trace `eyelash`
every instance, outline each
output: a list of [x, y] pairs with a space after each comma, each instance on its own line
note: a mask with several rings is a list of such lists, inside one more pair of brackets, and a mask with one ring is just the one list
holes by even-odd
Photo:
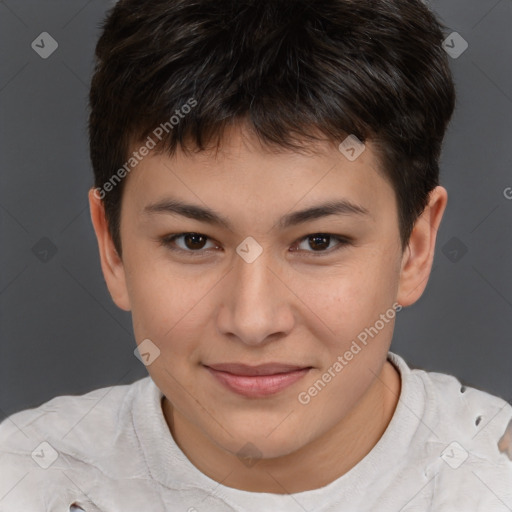
[[[312, 233], [301, 238], [295, 243], [300, 245], [300, 243], [310, 238], [316, 237], [325, 237], [330, 239], [329, 245], [332, 239], [336, 240], [339, 243], [333, 248], [322, 251], [312, 251], [296, 250], [292, 252], [305, 252], [314, 257], [319, 257], [332, 254], [332, 253], [352, 244], [352, 240], [348, 237], [344, 237], [328, 233]], [[211, 241], [210, 237], [201, 233], [191, 232], [186, 232], [182, 233], [169, 235], [160, 238], [160, 244], [172, 251], [183, 253], [196, 257], [204, 256], [204, 253], [210, 249], [186, 250], [173, 246], [175, 240], [188, 235], [195, 235], [205, 237], [207, 241]]]

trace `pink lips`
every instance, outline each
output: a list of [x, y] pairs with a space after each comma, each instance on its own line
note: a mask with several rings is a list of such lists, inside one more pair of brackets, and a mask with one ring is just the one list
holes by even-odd
[[216, 379], [230, 390], [242, 395], [249, 397], [258, 398], [274, 394], [286, 388], [302, 378], [312, 368], [276, 363], [270, 363], [257, 366], [248, 366], [243, 364], [233, 363], [227, 363], [205, 366]]

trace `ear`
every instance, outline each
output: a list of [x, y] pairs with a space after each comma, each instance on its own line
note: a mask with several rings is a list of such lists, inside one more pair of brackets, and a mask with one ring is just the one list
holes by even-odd
[[430, 193], [428, 204], [416, 222], [410, 237], [408, 245], [405, 250], [402, 259], [397, 300], [402, 306], [408, 306], [416, 302], [422, 295], [428, 282], [434, 257], [436, 237], [447, 202], [448, 195], [445, 188], [438, 186]]
[[131, 309], [128, 292], [126, 284], [126, 278], [124, 266], [122, 260], [119, 256], [111, 238], [106, 219], [103, 203], [98, 194], [95, 188], [90, 188], [88, 195], [90, 208], [91, 218], [98, 243], [101, 266], [106, 283], [114, 303], [120, 308], [126, 311], [130, 311]]

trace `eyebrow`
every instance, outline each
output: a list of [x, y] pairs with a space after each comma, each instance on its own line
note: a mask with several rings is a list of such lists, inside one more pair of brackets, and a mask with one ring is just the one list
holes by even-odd
[[[351, 202], [345, 199], [340, 200], [328, 201], [302, 210], [289, 213], [280, 218], [277, 224], [278, 228], [283, 230], [289, 227], [333, 215], [350, 215], [365, 216], [370, 215], [369, 210], [362, 206]], [[177, 214], [191, 219], [210, 224], [222, 226], [229, 230], [233, 230], [230, 221], [225, 217], [215, 212], [209, 208], [187, 203], [175, 199], [167, 198], [157, 202], [147, 205], [143, 211], [143, 215], [160, 214]]]

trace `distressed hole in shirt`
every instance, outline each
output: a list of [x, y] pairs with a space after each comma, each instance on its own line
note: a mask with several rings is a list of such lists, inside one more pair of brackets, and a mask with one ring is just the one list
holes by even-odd
[[503, 435], [498, 442], [498, 447], [500, 452], [506, 454], [511, 461], [512, 459], [512, 418], [508, 424]]
[[462, 385], [464, 386], [461, 386], [460, 391], [462, 393], [464, 393], [466, 390], [466, 386]]
[[482, 419], [482, 416], [478, 416], [475, 421], [475, 424], [477, 427], [480, 423]]

